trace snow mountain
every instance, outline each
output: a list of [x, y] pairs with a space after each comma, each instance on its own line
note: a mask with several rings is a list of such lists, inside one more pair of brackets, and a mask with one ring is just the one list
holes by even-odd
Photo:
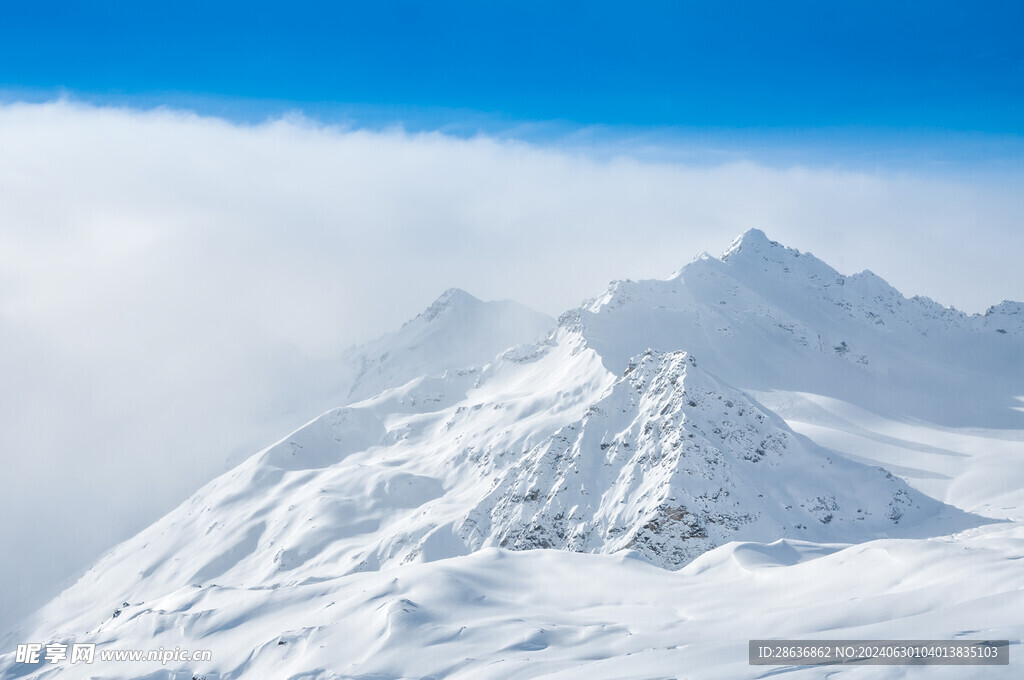
[[605, 293], [560, 318], [561, 324], [578, 330], [612, 371], [621, 371], [633, 355], [647, 347], [662, 351], [684, 349], [700, 359], [715, 375], [742, 389], [799, 391], [832, 396], [867, 408], [952, 426], [1024, 427], [1024, 414], [1017, 409], [1024, 382], [1024, 325], [1024, 304], [1004, 301], [983, 315], [968, 315], [923, 297], [906, 298], [869, 270], [846, 277], [810, 254], [782, 246], [755, 228], [738, 237], [719, 259], [703, 254], [667, 280], [613, 282]]
[[[281, 393], [261, 415], [263, 422], [260, 432], [268, 433], [261, 443], [273, 439], [307, 421], [311, 415], [376, 395], [387, 389], [400, 386], [420, 376], [439, 377], [449, 370], [482, 365], [506, 348], [545, 337], [556, 323], [554, 319], [513, 301], [483, 301], [458, 288], [449, 288], [422, 312], [405, 323], [399, 329], [364, 343], [350, 347], [338, 357], [315, 360], [296, 360], [290, 375], [290, 389]], [[232, 451], [227, 460], [232, 468], [250, 456], [254, 447]]]
[[672, 570], [683, 566], [705, 552], [733, 540], [773, 540], [781, 535], [821, 541], [853, 540], [934, 532], [975, 525], [967, 515], [919, 494], [884, 470], [848, 461], [795, 434], [782, 420], [749, 398], [699, 369], [694, 358], [681, 351], [664, 354], [648, 351], [630, 361], [623, 376], [581, 418], [565, 426], [516, 459], [460, 527], [460, 534], [475, 548], [494, 545], [515, 550], [554, 548], [584, 552], [632, 550], [649, 562]]
[[425, 310], [396, 331], [351, 349], [343, 359], [344, 365], [339, 372], [345, 377], [342, 401], [346, 403], [374, 396], [389, 388], [400, 386], [417, 377], [440, 375], [447, 370], [483, 365], [508, 347], [533, 341], [546, 335], [553, 325], [554, 319], [510, 300], [484, 302], [457, 287], [446, 291]]
[[[995, 594], [983, 586], [957, 591], [966, 612], [1008, 611], [1023, 599], [1024, 583], [1006, 564], [1024, 554], [1024, 518], [1013, 508], [959, 507], [875, 463], [868, 449], [849, 456], [795, 430], [765, 402], [816, 398], [872, 411], [896, 422], [932, 423], [928, 432], [1005, 442], [1005, 462], [1024, 452], [1016, 397], [1023, 395], [1021, 304], [1007, 302], [972, 317], [921, 298], [907, 299], [870, 272], [844, 277], [813, 256], [781, 246], [754, 229], [739, 237], [720, 259], [702, 255], [667, 280], [614, 282], [604, 294], [553, 320], [512, 303], [484, 303], [454, 288], [397, 332], [351, 351], [337, 380], [346, 390], [340, 404], [213, 481], [152, 526], [115, 548], [9, 638], [137, 649], [182, 646], [216, 651], [212, 663], [106, 665], [103, 677], [307, 678], [580, 677], [676, 677], [680, 658], [702, 669], [698, 677], [738, 677], [752, 673], [720, 639], [701, 638], [702, 624], [724, 636], [728, 617], [758, 607], [758, 593], [804, 593], [789, 624], [768, 613], [742, 628], [748, 637], [769, 637], [762, 624], [795, 637], [828, 631], [884, 633], [885, 611], [936, 613], [921, 626], [942, 637], [940, 599], [965, 574], [999, 574], [1006, 585], [1004, 609], [970, 609]], [[0, 657], [0, 677], [92, 677], [89, 665], [20, 664], [9, 654]], [[935, 459], [969, 458], [977, 444], [919, 447], [932, 478], [942, 477]], [[942, 563], [934, 579], [904, 591], [923, 554]], [[839, 621], [807, 614], [812, 603], [828, 600], [849, 615]], [[860, 593], [853, 601], [814, 589], [808, 578]], [[733, 586], [749, 598], [744, 606], [729, 598]], [[709, 609], [694, 608], [694, 593], [708, 599]], [[549, 599], [527, 592], [535, 579]], [[866, 417], [861, 429], [883, 427]]]

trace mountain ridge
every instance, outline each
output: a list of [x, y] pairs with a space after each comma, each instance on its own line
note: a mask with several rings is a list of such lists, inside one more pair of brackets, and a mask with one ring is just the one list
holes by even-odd
[[[695, 353], [720, 377], [743, 390], [785, 389], [831, 395], [864, 406], [878, 404], [887, 411], [946, 425], [1021, 426], [1024, 421], [1014, 407], [1024, 381], [1024, 366], [1014, 358], [1024, 351], [1023, 305], [1010, 301], [992, 307], [985, 315], [969, 315], [920, 297], [908, 298], [870, 271], [846, 277], [810, 254], [781, 246], [756, 229], [737, 238], [720, 259], [705, 255], [693, 260], [668, 279], [613, 282], [604, 293], [559, 317], [563, 327], [576, 329], [604, 359], [610, 372], [620, 372], [632, 356], [648, 347], [664, 352], [682, 348]], [[939, 404], [930, 396], [937, 391], [965, 395], [955, 407], [951, 398]]]

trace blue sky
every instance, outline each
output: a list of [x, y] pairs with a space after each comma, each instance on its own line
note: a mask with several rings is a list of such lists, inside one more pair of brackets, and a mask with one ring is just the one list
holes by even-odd
[[0, 11], [0, 84], [11, 98], [41, 99], [63, 90], [80, 99], [185, 106], [233, 118], [256, 117], [295, 107], [317, 117], [349, 116], [364, 124], [403, 122], [412, 126], [440, 127], [479, 120], [513, 122], [561, 121], [565, 124], [695, 131], [755, 130], [770, 136], [809, 130], [842, 129], [903, 135], [980, 134], [1017, 136], [1024, 132], [1024, 4], [1017, 2], [640, 2], [387, 2], [363, 3], [291, 2], [128, 2], [44, 1], [5, 3]]

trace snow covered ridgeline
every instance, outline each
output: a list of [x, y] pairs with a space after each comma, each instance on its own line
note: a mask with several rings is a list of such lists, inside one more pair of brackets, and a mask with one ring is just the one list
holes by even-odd
[[647, 347], [662, 351], [686, 350], [697, 356], [708, 371], [740, 389], [798, 391], [834, 397], [879, 412], [951, 426], [1024, 428], [1024, 414], [1015, 409], [1024, 390], [1024, 305], [1006, 301], [981, 314], [968, 315], [921, 297], [907, 298], [869, 270], [846, 277], [812, 255], [776, 243], [755, 229], [739, 237], [719, 260], [704, 253], [667, 280], [615, 281], [604, 294], [563, 315], [559, 323], [580, 333], [612, 372], [620, 372], [630, 358]]
[[782, 420], [738, 391], [720, 383], [697, 367], [695, 359], [681, 351], [664, 354], [648, 351], [630, 361], [623, 377], [580, 419], [561, 428], [506, 469], [482, 503], [474, 509], [458, 531], [473, 548], [493, 545], [513, 549], [555, 548], [586, 552], [611, 552], [629, 548], [653, 564], [677, 569], [706, 551], [732, 540], [768, 540], [781, 536], [853, 542], [894, 535], [923, 535], [961, 529], [976, 523], [968, 515], [923, 496], [886, 471], [851, 462], [792, 432]]

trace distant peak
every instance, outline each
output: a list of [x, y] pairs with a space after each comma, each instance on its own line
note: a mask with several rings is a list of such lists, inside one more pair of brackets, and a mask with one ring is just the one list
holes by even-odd
[[480, 302], [477, 298], [464, 290], [456, 287], [452, 287], [444, 291], [433, 304], [442, 303], [447, 303], [464, 301], [473, 302]]
[[446, 290], [423, 312], [417, 317], [430, 321], [436, 318], [448, 309], [455, 307], [460, 307], [471, 306], [481, 304], [479, 299], [464, 290], [452, 287]]
[[733, 255], [742, 251], [749, 251], [760, 252], [774, 246], [779, 247], [778, 243], [770, 240], [762, 230], [755, 228], [751, 228], [746, 231], [736, 238], [728, 248], [724, 252], [722, 256], [723, 261]]

